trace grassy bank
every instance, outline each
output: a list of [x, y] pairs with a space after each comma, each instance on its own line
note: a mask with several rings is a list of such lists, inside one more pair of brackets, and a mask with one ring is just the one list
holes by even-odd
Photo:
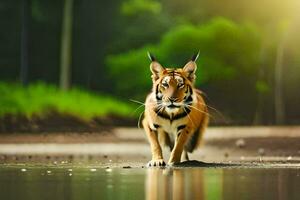
[[52, 111], [58, 112], [60, 114], [66, 114], [75, 116], [82, 119], [88, 120], [97, 117], [104, 117], [111, 114], [122, 117], [130, 116], [133, 117], [134, 108], [127, 103], [121, 101], [109, 96], [91, 93], [82, 89], [74, 88], [66, 92], [61, 91], [57, 87], [43, 83], [38, 83], [32, 84], [26, 87], [23, 87], [18, 84], [0, 82], [0, 117], [8, 114], [17, 115], [23, 115], [30, 118], [32, 116], [43, 116]]

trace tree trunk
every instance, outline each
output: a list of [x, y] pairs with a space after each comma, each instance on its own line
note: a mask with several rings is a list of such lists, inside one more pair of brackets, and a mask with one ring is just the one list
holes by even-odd
[[[258, 91], [256, 88], [257, 96], [257, 101], [256, 108], [253, 121], [253, 125], [259, 125], [263, 124], [263, 116], [262, 118], [263, 111], [264, 105], [263, 107], [263, 102], [265, 94], [261, 91]], [[266, 42], [263, 42], [261, 46], [260, 53], [260, 65], [258, 75], [258, 79], [256, 80], [264, 80], [265, 78], [265, 69], [264, 64], [265, 66], [266, 48]]]
[[60, 88], [63, 90], [67, 90], [70, 88], [71, 72], [71, 61], [72, 55], [71, 57], [72, 49], [72, 21], [73, 15], [72, 17], [73, 5], [73, 0], [65, 0], [64, 10], [63, 17], [62, 28], [61, 45], [61, 49], [60, 76]]
[[274, 77], [275, 83], [274, 97], [275, 113], [275, 123], [279, 125], [280, 124], [284, 124], [285, 120], [285, 110], [283, 92], [283, 79], [282, 81], [283, 65], [284, 49], [285, 45], [286, 37], [284, 36], [281, 41], [279, 45], [278, 45], [276, 58], [275, 69]]
[[22, 19], [21, 38], [21, 46], [20, 73], [20, 80], [22, 85], [24, 86], [28, 84], [28, 59], [29, 47], [28, 43], [29, 37], [28, 29], [30, 16], [30, 0], [23, 0], [22, 3], [22, 15], [21, 13]]

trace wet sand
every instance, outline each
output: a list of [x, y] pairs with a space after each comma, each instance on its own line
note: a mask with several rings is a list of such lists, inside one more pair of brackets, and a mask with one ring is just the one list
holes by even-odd
[[[63, 133], [23, 134], [9, 134], [1, 135], [0, 140], [0, 163], [24, 163], [33, 162], [52, 163], [54, 162], [59, 163], [63, 162], [74, 163], [87, 162], [93, 164], [98, 164], [104, 167], [111, 167], [115, 166], [120, 167], [128, 166], [133, 167], [140, 167], [145, 165], [151, 158], [150, 147], [144, 135], [143, 130], [134, 128], [119, 128], [107, 131], [100, 133], [75, 133], [67, 134]], [[221, 163], [225, 164], [256, 163], [260, 164], [267, 163], [278, 164], [286, 166], [290, 165], [297, 166], [300, 161], [300, 127], [222, 127], [218, 128], [210, 127], [204, 137], [204, 142], [202, 146], [190, 156], [190, 160], [196, 160], [207, 163]], [[164, 149], [164, 156], [166, 162], [170, 154], [168, 149]], [[194, 163], [187, 163], [181, 166], [202, 166]]]

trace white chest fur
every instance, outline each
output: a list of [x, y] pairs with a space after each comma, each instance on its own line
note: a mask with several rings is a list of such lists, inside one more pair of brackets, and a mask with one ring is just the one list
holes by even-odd
[[186, 125], [186, 119], [184, 118], [180, 118], [182, 119], [175, 120], [171, 122], [170, 120], [161, 120], [160, 126], [160, 130], [161, 130], [168, 134], [169, 137], [172, 143], [174, 143], [174, 142], [177, 137], [178, 131], [178, 127], [184, 125]]
[[171, 138], [175, 138], [178, 133], [178, 127], [187, 124], [187, 117], [184, 117], [179, 119], [171, 121], [167, 119], [159, 118], [158, 118], [156, 122], [159, 126], [159, 129], [163, 130], [164, 132], [168, 133], [169, 137]]

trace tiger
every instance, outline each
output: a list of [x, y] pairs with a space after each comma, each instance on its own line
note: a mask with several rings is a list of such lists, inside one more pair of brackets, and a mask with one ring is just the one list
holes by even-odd
[[203, 92], [194, 87], [197, 67], [196, 61], [199, 56], [199, 53], [195, 54], [182, 68], [165, 68], [157, 61], [153, 54], [148, 52], [148, 56], [151, 62], [150, 67], [152, 82], [153, 83], [152, 90], [147, 96], [145, 102], [145, 107], [144, 116], [142, 123], [146, 136], [149, 141], [151, 150], [152, 158], [147, 164], [148, 167], [159, 166], [166, 166], [163, 157], [161, 144], [170, 148], [171, 153], [167, 165], [170, 166], [176, 165], [182, 161], [188, 161], [189, 159], [188, 153], [192, 153], [202, 142], [203, 135], [208, 125], [209, 121], [208, 107], [204, 100]]

